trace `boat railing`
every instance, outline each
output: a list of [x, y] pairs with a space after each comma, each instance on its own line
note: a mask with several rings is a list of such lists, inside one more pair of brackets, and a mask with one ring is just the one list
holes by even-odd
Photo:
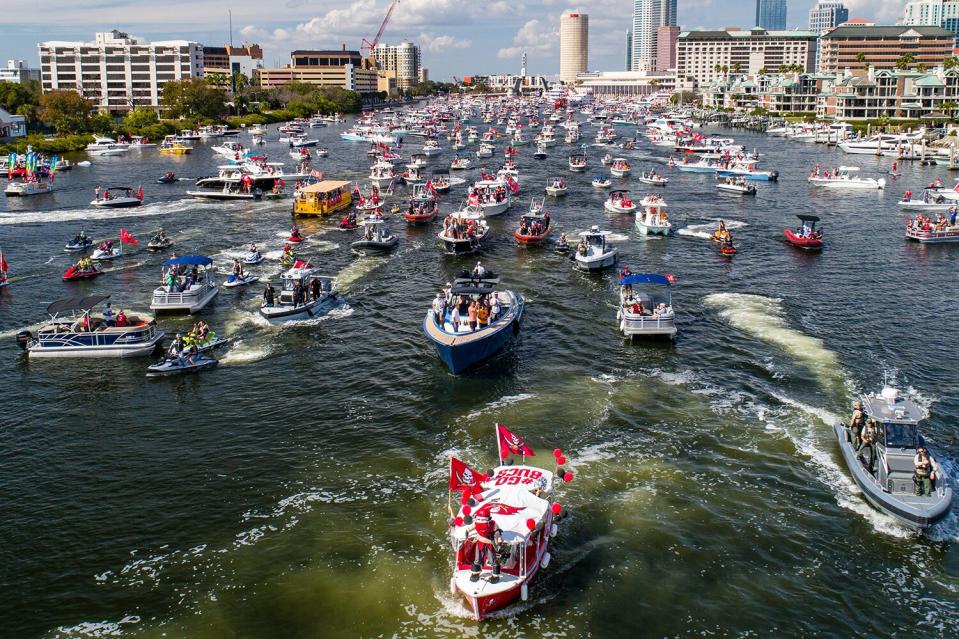
[[153, 297], [154, 303], [171, 304], [178, 304], [191, 303], [201, 298], [212, 290], [215, 290], [215, 285], [205, 283], [199, 286], [192, 287], [188, 290], [180, 292], [169, 292], [166, 287], [160, 287], [155, 289]]

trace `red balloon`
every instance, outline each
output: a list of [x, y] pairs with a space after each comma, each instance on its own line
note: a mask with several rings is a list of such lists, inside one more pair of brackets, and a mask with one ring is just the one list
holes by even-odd
[[456, 517], [454, 521], [454, 524], [457, 526], [462, 526], [463, 524], [463, 518], [461, 517]]
[[562, 479], [566, 482], [570, 482], [574, 479], [572, 478], [574, 477], [572, 473], [566, 472]]
[[471, 507], [468, 505], [464, 505], [462, 508], [462, 512], [464, 516], [467, 516], [471, 514]]
[[560, 465], [565, 465], [567, 461], [567, 460], [564, 456], [561, 456], [557, 457], [557, 463]]
[[561, 449], [557, 448], [553, 450], [553, 453], [554, 457], [559, 457], [563, 454], [562, 453]]
[[536, 522], [534, 519], [530, 518], [526, 520], [527, 529], [532, 530], [536, 527]]
[[562, 507], [560, 503], [556, 503], [554, 502], [551, 507], [552, 512], [554, 516], [558, 516], [560, 513], [562, 509]]

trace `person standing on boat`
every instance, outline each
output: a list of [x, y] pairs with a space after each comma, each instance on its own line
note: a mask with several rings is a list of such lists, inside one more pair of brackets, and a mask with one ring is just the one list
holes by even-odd
[[931, 459], [925, 447], [920, 447], [917, 452], [914, 458], [915, 473], [913, 479], [915, 486], [915, 495], [920, 496], [931, 495], [933, 488], [933, 469]]
[[862, 445], [860, 450], [859, 457], [870, 474], [875, 474], [876, 450], [876, 443], [878, 439], [878, 435], [875, 420], [868, 419], [861, 436]]
[[111, 303], [108, 302], [104, 308], [102, 313], [103, 317], [103, 324], [108, 327], [113, 326], [115, 322], [114, 318], [114, 314]]
[[474, 516], [474, 531], [476, 546], [476, 552], [474, 561], [471, 566], [470, 582], [478, 582], [482, 567], [488, 556], [492, 568], [491, 583], [495, 583], [499, 580], [501, 569], [496, 547], [502, 541], [501, 532], [492, 518], [489, 507], [479, 509]]
[[95, 198], [98, 202], [101, 198], [101, 188], [98, 184], [95, 188]]
[[437, 293], [432, 306], [435, 319], [437, 323], [442, 324], [445, 313], [446, 305], [446, 301], [441, 293]]
[[863, 409], [862, 402], [857, 400], [854, 404], [854, 410], [849, 422], [849, 428], [854, 449], [858, 451], [861, 447], [862, 443], [861, 436], [866, 417]]
[[264, 301], [264, 307], [270, 308], [274, 306], [275, 298], [275, 291], [271, 283], [267, 282], [263, 295]]

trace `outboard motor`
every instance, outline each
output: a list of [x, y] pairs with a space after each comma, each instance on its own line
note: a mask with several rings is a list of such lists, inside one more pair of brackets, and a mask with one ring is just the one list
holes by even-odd
[[31, 332], [25, 330], [17, 333], [16, 337], [18, 345], [22, 350], [26, 351], [28, 346], [33, 340], [34, 338]]

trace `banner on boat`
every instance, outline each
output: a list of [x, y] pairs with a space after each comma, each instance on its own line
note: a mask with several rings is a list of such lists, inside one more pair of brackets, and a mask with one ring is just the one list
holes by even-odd
[[501, 459], [505, 459], [511, 454], [529, 456], [535, 456], [534, 451], [526, 445], [522, 439], [510, 431], [503, 424], [496, 424], [497, 440], [499, 454]]
[[475, 486], [479, 486], [480, 482], [484, 476], [472, 469], [464, 462], [454, 457], [451, 457], [450, 464], [450, 468], [449, 491], [471, 491]]

